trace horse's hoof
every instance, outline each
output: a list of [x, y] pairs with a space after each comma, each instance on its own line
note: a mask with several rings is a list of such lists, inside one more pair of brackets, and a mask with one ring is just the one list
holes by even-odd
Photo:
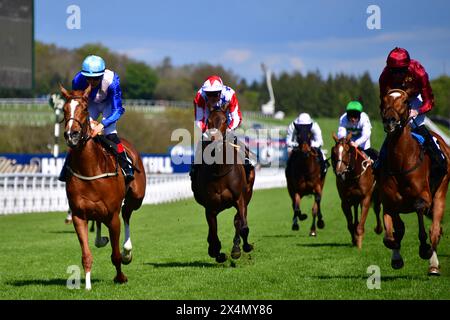
[[317, 235], [316, 231], [312, 230], [311, 230], [309, 234], [309, 236], [314, 237], [318, 236]]
[[378, 226], [374, 228], [374, 232], [379, 235], [380, 234], [382, 233], [383, 229], [381, 226]]
[[232, 248], [231, 255], [232, 259], [239, 259], [241, 255], [241, 251], [239, 246], [235, 246]]
[[440, 276], [440, 271], [438, 267], [429, 267], [428, 275], [431, 276]]
[[127, 282], [128, 280], [126, 276], [122, 273], [118, 275], [114, 278], [114, 282], [117, 283], [122, 284]]
[[299, 225], [297, 224], [293, 224], [292, 227], [293, 232], [294, 231], [298, 231], [299, 229]]
[[404, 266], [404, 262], [402, 258], [401, 258], [397, 260], [391, 260], [391, 267], [394, 269], [400, 269]]
[[65, 222], [66, 225], [72, 224], [72, 219], [67, 219], [66, 217]]
[[299, 216], [299, 220], [302, 221], [306, 220], [308, 216], [305, 214], [300, 214]]
[[244, 252], [248, 253], [252, 251], [254, 249], [253, 245], [249, 244], [244, 244], [243, 247]]
[[323, 220], [318, 220], [317, 225], [319, 229], [323, 229], [325, 226], [325, 224]]
[[127, 265], [131, 263], [132, 261], [132, 256], [131, 251], [127, 253], [123, 252], [121, 256], [122, 258], [122, 263], [123, 265]]
[[391, 239], [384, 238], [383, 241], [384, 245], [389, 249], [394, 250], [398, 250], [400, 249], [400, 245], [394, 240], [389, 240]]
[[96, 238], [95, 243], [95, 245], [98, 249], [99, 248], [103, 247], [107, 245], [109, 241], [109, 238], [107, 237], [102, 237], [99, 239]]
[[217, 263], [224, 263], [227, 259], [226, 255], [223, 253], [221, 253], [215, 258]]
[[433, 250], [432, 250], [430, 245], [428, 244], [424, 244], [426, 245], [421, 245], [419, 249], [419, 255], [422, 259], [426, 260], [430, 259], [433, 254]]

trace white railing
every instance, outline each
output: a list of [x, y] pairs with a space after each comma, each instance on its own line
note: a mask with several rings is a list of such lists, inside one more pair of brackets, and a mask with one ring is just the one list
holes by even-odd
[[[65, 184], [57, 180], [57, 176], [53, 175], [37, 174], [0, 174], [0, 215], [30, 212], [43, 212], [66, 211], [68, 207], [65, 188]], [[155, 204], [176, 201], [193, 197], [189, 174], [177, 174], [159, 175], [151, 174], [147, 176], [147, 186], [144, 200], [144, 204]], [[254, 189], [264, 189], [280, 187], [284, 187], [286, 183], [283, 169], [264, 169], [257, 171], [256, 176]]]

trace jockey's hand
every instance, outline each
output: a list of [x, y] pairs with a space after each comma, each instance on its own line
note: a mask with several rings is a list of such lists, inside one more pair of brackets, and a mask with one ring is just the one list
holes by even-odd
[[352, 147], [358, 148], [360, 146], [358, 144], [353, 141], [351, 141], [350, 144]]
[[96, 136], [103, 131], [104, 127], [105, 126], [101, 123], [98, 123], [93, 129], [91, 133], [91, 136], [94, 137]]
[[417, 110], [413, 109], [411, 109], [409, 115], [410, 118], [414, 118], [418, 116], [418, 114], [419, 114]]

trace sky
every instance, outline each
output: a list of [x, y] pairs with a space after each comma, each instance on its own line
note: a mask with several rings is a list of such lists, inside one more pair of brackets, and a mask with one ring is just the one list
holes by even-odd
[[[35, 0], [35, 40], [68, 48], [79, 47], [86, 43], [99, 42], [115, 51], [156, 66], [166, 57], [170, 57], [174, 66], [201, 63], [219, 64], [248, 81], [263, 80], [262, 63], [277, 74], [281, 72], [306, 72], [319, 70], [324, 77], [341, 72], [358, 75], [368, 71], [374, 81], [378, 80], [390, 50], [397, 46], [406, 48], [413, 59], [419, 60], [424, 66], [432, 79], [444, 74], [450, 75], [450, 0], [390, 0], [344, 0], [338, 1], [326, 0], [228, 0], [224, 1], [202, 0]], [[72, 12], [66, 12], [71, 4], [80, 8], [80, 29], [68, 29], [67, 20], [74, 22]], [[372, 5], [378, 6], [379, 13], [377, 21], [373, 10], [367, 10]], [[368, 28], [368, 19], [370, 27], [379, 20], [379, 28]]]

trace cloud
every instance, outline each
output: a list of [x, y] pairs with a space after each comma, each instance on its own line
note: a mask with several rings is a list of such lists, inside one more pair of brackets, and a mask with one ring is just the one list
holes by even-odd
[[[295, 42], [289, 42], [288, 47], [292, 49], [301, 51], [322, 50], [329, 52], [331, 50], [349, 50], [349, 48], [359, 48], [372, 45], [390, 44], [393, 42], [401, 42], [401, 43], [420, 40], [422, 42], [432, 42], [450, 40], [450, 30], [445, 28], [435, 28], [431, 29], [426, 29], [409, 31], [395, 32], [389, 32], [377, 33], [373, 36], [361, 37], [336, 37], [305, 41]], [[368, 30], [368, 34], [375, 32]]]
[[305, 65], [303, 60], [297, 57], [292, 57], [288, 60], [290, 60], [290, 63], [293, 68], [300, 71], [304, 69]]
[[250, 50], [244, 49], [228, 49], [223, 55], [223, 59], [229, 61], [240, 64], [245, 62], [252, 56], [252, 52]]

